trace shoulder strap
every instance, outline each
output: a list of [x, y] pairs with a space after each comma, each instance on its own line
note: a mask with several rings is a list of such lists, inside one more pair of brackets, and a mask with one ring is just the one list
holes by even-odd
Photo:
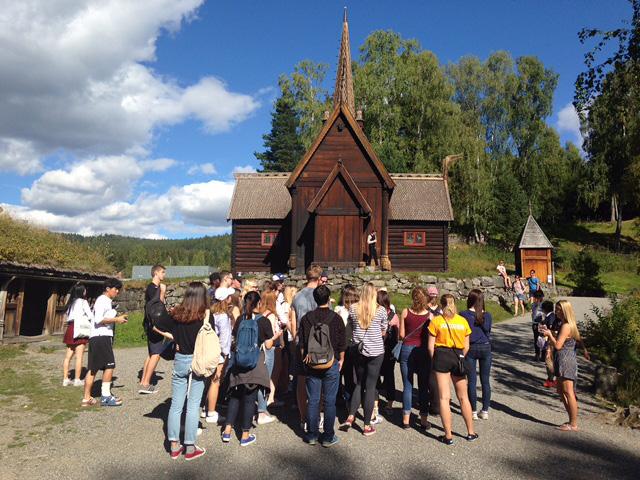
[[205, 325], [205, 324], [210, 326], [210, 309], [206, 309], [205, 316], [205, 317], [203, 320], [203, 325]]
[[[410, 333], [407, 336], [406, 334], [403, 340], [407, 340], [406, 339], [414, 334], [424, 326], [428, 320], [429, 319], [427, 317], [427, 320], [423, 321], [419, 326]], [[409, 312], [409, 309], [406, 310]], [[428, 317], [428, 315], [426, 316]]]

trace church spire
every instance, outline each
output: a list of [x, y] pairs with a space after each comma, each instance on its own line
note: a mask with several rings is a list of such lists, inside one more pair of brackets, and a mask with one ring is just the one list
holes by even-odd
[[351, 59], [349, 33], [347, 18], [347, 10], [345, 6], [344, 13], [342, 35], [339, 55], [338, 64], [334, 94], [334, 108], [341, 104], [345, 106], [355, 118], [355, 114], [356, 116]]

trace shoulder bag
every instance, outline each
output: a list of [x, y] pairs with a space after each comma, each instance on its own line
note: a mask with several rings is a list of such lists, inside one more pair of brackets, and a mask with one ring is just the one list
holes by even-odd
[[415, 329], [410, 333], [404, 337], [404, 339], [398, 341], [398, 342], [392, 351], [392, 355], [399, 361], [400, 359], [402, 347], [405, 340], [410, 337], [418, 331], [421, 330], [428, 320], [428, 319], [423, 322]]

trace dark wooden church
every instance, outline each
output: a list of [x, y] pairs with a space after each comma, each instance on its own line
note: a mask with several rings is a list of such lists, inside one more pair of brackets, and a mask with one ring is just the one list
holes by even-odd
[[426, 271], [446, 271], [448, 267], [448, 227], [453, 218], [446, 175], [446, 160], [443, 166], [443, 174], [390, 174], [374, 151], [363, 130], [362, 112], [355, 109], [348, 25], [345, 14], [333, 102], [333, 113], [326, 112], [323, 128], [314, 143], [291, 173], [260, 173], [238, 174], [228, 217], [232, 222], [232, 269], [237, 272], [282, 272], [290, 270], [301, 271], [313, 262], [327, 267], [348, 270], [364, 266], [368, 256], [367, 235], [374, 229], [377, 233], [377, 248], [383, 270]]

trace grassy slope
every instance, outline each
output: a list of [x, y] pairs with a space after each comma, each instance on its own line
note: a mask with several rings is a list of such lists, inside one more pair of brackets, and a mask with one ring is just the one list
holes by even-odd
[[5, 214], [0, 214], [0, 260], [25, 264], [32, 264], [50, 267], [101, 273], [114, 273], [114, 268], [102, 254], [86, 246], [71, 242], [63, 236], [12, 218]]

